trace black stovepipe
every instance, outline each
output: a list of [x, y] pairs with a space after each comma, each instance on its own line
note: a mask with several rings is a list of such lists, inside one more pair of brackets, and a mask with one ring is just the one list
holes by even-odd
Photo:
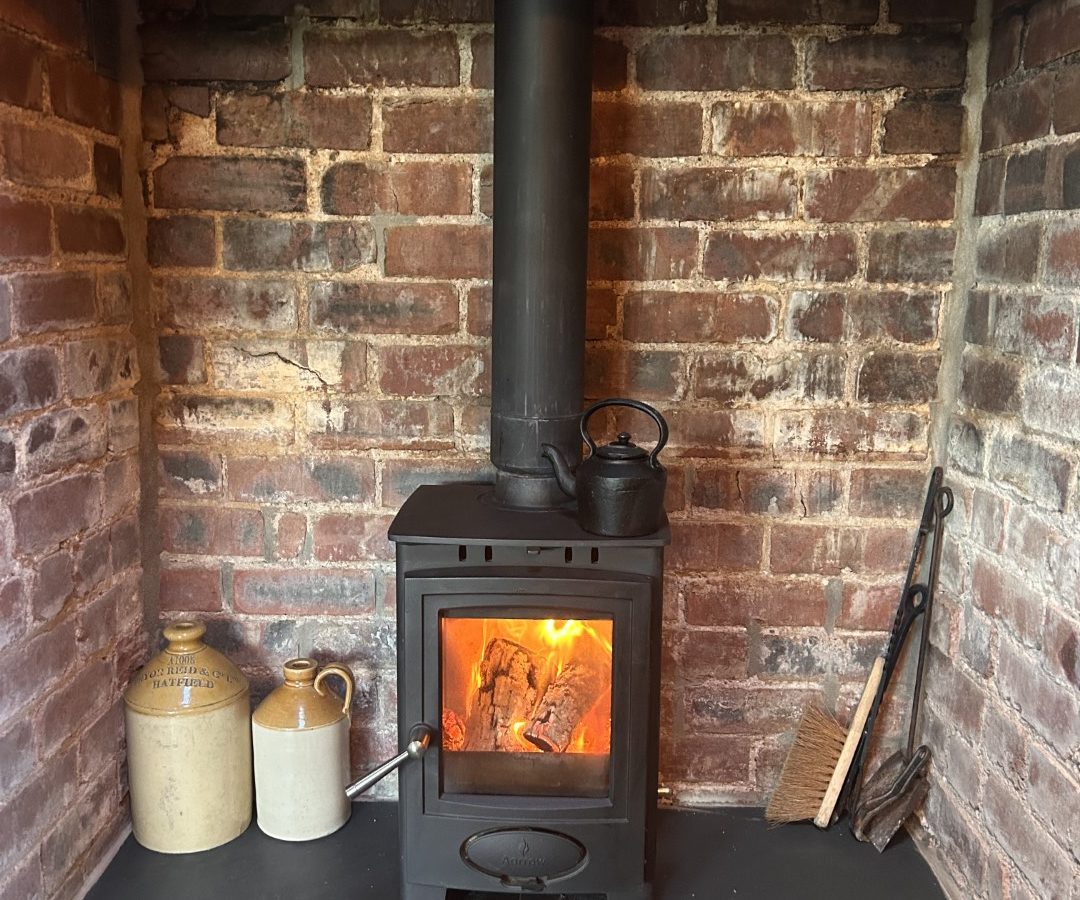
[[566, 503], [549, 462], [540, 455], [543, 443], [555, 445], [573, 465], [582, 458], [578, 424], [583, 398], [591, 85], [592, 3], [579, 0], [501, 0], [495, 4], [494, 148], [494, 245], [493, 276], [491, 457], [497, 469], [496, 497], [503, 506], [549, 508]]

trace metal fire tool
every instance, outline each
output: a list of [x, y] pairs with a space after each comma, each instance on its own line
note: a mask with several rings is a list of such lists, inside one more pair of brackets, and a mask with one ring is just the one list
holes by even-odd
[[837, 815], [844, 810], [853, 811], [858, 806], [861, 769], [868, 751], [871, 737], [878, 713], [890, 680], [903, 648], [907, 633], [915, 619], [924, 612], [927, 587], [914, 582], [922, 563], [927, 539], [934, 527], [935, 501], [942, 484], [944, 474], [942, 467], [935, 467], [931, 475], [921, 519], [914, 540], [911, 554], [885, 656], [884, 671], [853, 760], [835, 808]]
[[347, 796], [350, 800], [364, 792], [409, 760], [421, 758], [427, 750], [436, 732], [433, 728], [423, 723], [417, 723], [410, 731], [408, 744], [400, 753], [385, 762], [344, 789]]
[[945, 518], [952, 512], [954, 502], [952, 491], [947, 487], [940, 487], [934, 496], [934, 515], [933, 542], [925, 595], [923, 602], [923, 619], [906, 750], [893, 753], [864, 784], [851, 813], [851, 829], [858, 840], [872, 843], [879, 852], [883, 851], [902, 824], [921, 804], [929, 789], [927, 771], [931, 755], [930, 747], [923, 745], [915, 748], [919, 712], [922, 698], [922, 685], [927, 657], [933, 603], [939, 572]]

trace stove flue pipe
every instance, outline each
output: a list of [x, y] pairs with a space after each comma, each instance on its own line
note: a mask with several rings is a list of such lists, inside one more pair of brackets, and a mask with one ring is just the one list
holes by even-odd
[[592, 2], [580, 0], [498, 0], [495, 4], [494, 129], [494, 275], [493, 281], [491, 459], [497, 469], [496, 496], [499, 503], [510, 507], [551, 508], [566, 502], [549, 462], [540, 455], [544, 443], [555, 445], [573, 465], [582, 457], [578, 424], [583, 398], [591, 84]]

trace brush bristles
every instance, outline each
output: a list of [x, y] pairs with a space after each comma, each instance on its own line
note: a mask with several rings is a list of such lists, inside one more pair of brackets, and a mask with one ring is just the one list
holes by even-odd
[[812, 819], [817, 815], [830, 781], [841, 755], [847, 732], [832, 715], [817, 705], [811, 705], [804, 713], [799, 723], [794, 740], [781, 773], [780, 780], [765, 811], [766, 820], [773, 823], [784, 823]]

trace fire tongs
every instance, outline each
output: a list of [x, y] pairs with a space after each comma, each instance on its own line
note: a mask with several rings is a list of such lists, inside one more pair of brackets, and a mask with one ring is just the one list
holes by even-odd
[[[900, 826], [922, 801], [928, 790], [926, 775], [932, 751], [925, 745], [915, 747], [923, 679], [928, 653], [932, 609], [940, 565], [944, 520], [952, 512], [954, 501], [951, 489], [942, 485], [943, 471], [938, 467], [933, 470], [902, 593], [890, 637], [882, 679], [842, 792], [838, 809], [848, 809], [851, 829], [857, 840], [872, 842], [879, 852], [883, 850]], [[872, 740], [875, 721], [891, 677], [899, 661], [911, 626], [921, 614], [923, 618], [906, 749], [892, 754], [863, 785], [860, 781], [861, 770]], [[933, 541], [926, 583], [917, 583], [914, 578], [921, 567], [928, 537], [932, 531]]]

